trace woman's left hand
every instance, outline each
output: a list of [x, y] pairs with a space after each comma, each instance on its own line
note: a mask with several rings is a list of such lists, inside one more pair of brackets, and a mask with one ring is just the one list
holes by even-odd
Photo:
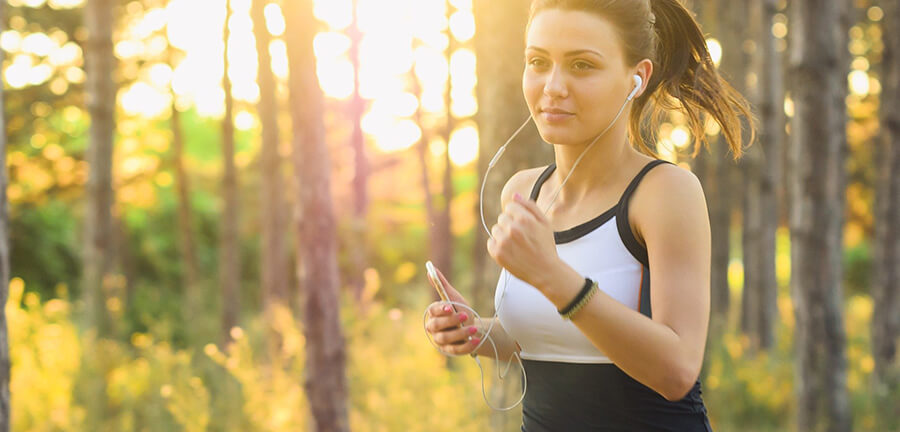
[[534, 201], [525, 198], [517, 193], [506, 206], [491, 230], [493, 238], [487, 240], [487, 248], [490, 255], [497, 263], [518, 278], [540, 289], [543, 283], [555, 270], [559, 259], [556, 249], [553, 230], [549, 221]]

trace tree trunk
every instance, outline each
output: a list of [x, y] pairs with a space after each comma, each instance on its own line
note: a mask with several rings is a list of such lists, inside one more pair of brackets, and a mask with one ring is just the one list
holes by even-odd
[[345, 341], [341, 329], [339, 311], [336, 227], [330, 188], [330, 160], [325, 141], [323, 117], [323, 97], [316, 73], [316, 61], [313, 50], [313, 38], [317, 29], [311, 0], [299, 0], [284, 2], [289, 68], [290, 102], [294, 134], [294, 147], [293, 158], [299, 195], [296, 217], [298, 228], [298, 266], [300, 274], [307, 368], [305, 387], [316, 431], [349, 431], [347, 396]]
[[113, 19], [113, 2], [109, 0], [89, 0], [84, 7], [84, 20], [88, 35], [84, 51], [86, 82], [85, 94], [87, 109], [90, 116], [89, 141], [85, 157], [90, 169], [85, 192], [86, 206], [84, 220], [84, 245], [82, 294], [85, 302], [85, 329], [96, 329], [96, 337], [86, 337], [83, 360], [85, 368], [91, 369], [97, 378], [86, 383], [85, 395], [87, 399], [86, 416], [91, 424], [101, 424], [106, 417], [107, 403], [105, 374], [111, 367], [107, 362], [107, 356], [95, 354], [99, 346], [95, 340], [111, 335], [111, 322], [106, 310], [105, 287], [112, 281], [111, 274], [113, 267], [113, 236], [112, 209], [114, 200], [112, 182], [113, 139], [115, 128], [115, 108], [116, 86], [113, 80], [114, 64], [112, 33]]
[[[368, 244], [367, 237], [366, 219], [368, 208], [368, 185], [370, 172], [368, 158], [366, 153], [365, 138], [362, 130], [361, 123], [366, 104], [359, 92], [360, 84], [359, 72], [360, 66], [359, 49], [362, 37], [358, 25], [358, 0], [353, 0], [353, 20], [348, 32], [351, 40], [350, 59], [353, 65], [354, 75], [354, 90], [349, 106], [349, 111], [353, 129], [351, 137], [351, 144], [354, 154], [354, 175], [353, 179], [354, 207], [352, 230], [354, 238], [363, 245]], [[353, 265], [353, 270], [350, 283], [354, 297], [358, 302], [362, 300], [363, 290], [365, 285], [364, 272], [368, 265], [367, 247], [352, 247], [349, 251]]]
[[791, 191], [792, 295], [796, 326], [795, 340], [796, 356], [797, 425], [799, 432], [824, 429], [831, 431], [850, 431], [851, 423], [846, 383], [845, 337], [841, 312], [842, 288], [841, 267], [844, 177], [844, 137], [835, 133], [843, 130], [845, 116], [843, 101], [845, 76], [843, 52], [847, 46], [842, 36], [841, 7], [836, 2], [816, 0], [799, 0], [792, 4], [791, 16], [792, 30], [790, 63], [795, 109], [791, 130]]
[[890, 377], [891, 370], [897, 371], [897, 341], [900, 336], [900, 294], [900, 30], [900, 0], [883, 0], [884, 14], [882, 26], [884, 48], [882, 60], [882, 88], [881, 101], [882, 143], [876, 200], [876, 223], [874, 241], [874, 259], [875, 275], [872, 293], [874, 308], [872, 320], [872, 350], [875, 363], [874, 383], [879, 387], [877, 393], [882, 394], [897, 385], [896, 376]]
[[[454, 244], [451, 229], [452, 222], [451, 215], [451, 208], [453, 200], [452, 167], [450, 156], [450, 140], [452, 133], [456, 126], [456, 122], [451, 111], [451, 74], [450, 63], [453, 52], [459, 47], [448, 25], [446, 32], [448, 39], [448, 45], [446, 51], [446, 56], [448, 67], [448, 73], [444, 96], [446, 109], [446, 122], [443, 134], [445, 149], [443, 156], [442, 196], [441, 205], [437, 210], [435, 224], [434, 247], [433, 247], [435, 263], [446, 275], [454, 275], [453, 256]], [[450, 18], [453, 7], [450, 1], [446, 1], [448, 23]]]
[[[8, 282], [10, 278], [10, 249], [8, 227], [7, 197], [8, 179], [6, 170], [7, 134], [0, 135], [0, 304], [5, 305], [0, 310], [0, 432], [8, 432], [11, 426], [10, 387], [10, 359], [7, 318], [5, 312], [8, 296]], [[0, 130], [6, 131], [5, 100], [4, 89], [0, 85]], [[4, 30], [7, 20], [5, 3], [0, 3], [0, 34]], [[3, 63], [5, 53], [0, 49], [0, 64]], [[4, 82], [2, 70], [0, 72], [0, 83]]]
[[745, 186], [747, 190], [745, 197], [743, 245], [744, 249], [744, 301], [750, 306], [745, 310], [743, 331], [749, 335], [753, 347], [769, 349], [774, 344], [774, 323], [777, 316], [777, 283], [775, 271], [775, 239], [778, 223], [776, 185], [780, 184], [781, 162], [780, 158], [784, 125], [780, 54], [776, 49], [776, 40], [770, 29], [777, 10], [777, 1], [766, 0], [752, 5], [749, 12], [754, 28], [756, 50], [753, 54], [753, 69], [759, 79], [752, 96], [759, 109], [761, 127], [758, 141], [749, 150], [745, 158]]
[[219, 272], [223, 306], [222, 325], [222, 340], [223, 348], [231, 339], [231, 329], [237, 325], [239, 309], [241, 276], [239, 248], [239, 231], [237, 175], [234, 159], [235, 148], [234, 139], [233, 108], [232, 86], [228, 73], [229, 30], [228, 24], [232, 14], [230, 0], [226, 0], [226, 15], [224, 29], [224, 53], [223, 86], [225, 97], [225, 111], [222, 123], [223, 159], [224, 168], [223, 187], [224, 205], [221, 234], [220, 268]]
[[[172, 90], [171, 118], [170, 118], [172, 134], [172, 161], [177, 204], [179, 241], [180, 252], [182, 256], [182, 281], [185, 305], [183, 313], [186, 322], [200, 310], [200, 296], [198, 283], [199, 275], [192, 225], [193, 220], [190, 187], [190, 180], [184, 163], [184, 139], [181, 115], [177, 108], [175, 91]], [[176, 65], [170, 49], [169, 65], [174, 69]]]
[[[730, 303], [730, 294], [727, 277], [730, 247], [730, 235], [729, 230], [731, 215], [729, 198], [731, 189], [728, 173], [733, 167], [723, 148], [723, 141], [720, 137], [711, 142], [709, 152], [700, 152], [694, 162], [694, 168], [708, 199], [709, 214], [711, 231], [711, 272], [710, 276], [711, 298], [710, 340], [717, 340], [727, 322]], [[718, 3], [710, 1], [698, 1], [696, 6], [701, 13], [700, 18], [704, 28], [712, 34], [718, 35], [720, 16]], [[723, 48], [723, 62], [726, 58], [727, 53], [735, 49], [728, 43], [726, 34], [720, 41]], [[725, 65], [720, 63], [723, 70]]]
[[288, 297], [288, 263], [283, 234], [287, 231], [286, 222], [282, 216], [285, 206], [283, 195], [284, 190], [283, 183], [281, 161], [278, 151], [280, 139], [277, 120], [278, 106], [276, 95], [276, 84], [272, 70], [269, 49], [271, 38], [266, 26], [264, 11], [267, 0], [253, 0], [251, 12], [254, 23], [254, 30], [258, 63], [258, 81], [260, 89], [260, 96], [257, 108], [262, 128], [261, 139], [261, 226], [262, 232], [261, 261], [263, 305], [268, 314], [274, 304], [286, 305]]
[[[474, 42], [477, 59], [476, 65], [478, 80], [476, 91], [479, 108], [476, 116], [479, 127], [478, 184], [479, 190], [488, 164], [496, 151], [529, 116], [522, 92], [521, 78], [524, 65], [524, 31], [528, 13], [528, 2], [524, 0], [474, 0], [473, 8], [477, 29]], [[489, 230], [500, 212], [500, 193], [504, 184], [516, 171], [553, 163], [553, 148], [541, 140], [535, 126], [527, 126], [510, 145], [500, 161], [490, 172], [484, 192], [484, 217]], [[491, 261], [486, 250], [487, 237], [482, 225], [477, 201], [474, 208], [476, 216], [476, 226], [473, 244], [473, 267], [472, 300], [477, 310], [493, 310], [493, 288], [499, 276], [499, 267]]]
[[89, 130], [89, 142], [86, 157], [89, 167], [86, 196], [84, 270], [83, 289], [89, 326], [97, 328], [99, 336], [107, 335], [110, 323], [106, 313], [104, 283], [113, 268], [112, 219], [113, 193], [112, 188], [112, 162], [116, 87], [113, 81], [114, 59], [112, 52], [112, 2], [108, 0], [90, 0], [85, 7], [85, 24], [88, 30], [88, 38], [85, 49], [86, 79], [86, 103], [91, 120]]

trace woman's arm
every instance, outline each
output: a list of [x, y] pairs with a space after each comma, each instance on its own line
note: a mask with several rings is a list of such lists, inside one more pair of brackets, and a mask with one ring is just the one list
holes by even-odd
[[[601, 291], [572, 318], [573, 323], [624, 372], [672, 401], [683, 398], [696, 381], [701, 368], [709, 318], [710, 231], [706, 203], [699, 181], [689, 171], [671, 166], [661, 166], [647, 175], [641, 185], [642, 193], [634, 195], [630, 209], [632, 223], [647, 246], [651, 277], [651, 299], [652, 319], [624, 305]], [[535, 284], [559, 309], [567, 305], [583, 286], [584, 277], [560, 260], [553, 271]]]

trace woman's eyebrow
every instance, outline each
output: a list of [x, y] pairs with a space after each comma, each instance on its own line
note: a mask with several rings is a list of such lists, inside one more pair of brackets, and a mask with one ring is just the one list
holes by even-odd
[[[591, 53], [596, 55], [602, 58], [605, 58], [602, 54], [594, 50], [586, 49], [580, 49], [578, 50], [573, 50], [565, 53], [564, 56], [573, 56], [585, 53]], [[539, 47], [531, 46], [526, 47], [526, 51], [531, 50], [541, 52], [546, 54], [550, 54], [547, 50]]]

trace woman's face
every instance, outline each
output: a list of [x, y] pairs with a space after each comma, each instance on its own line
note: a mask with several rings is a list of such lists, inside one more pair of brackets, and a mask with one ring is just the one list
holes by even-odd
[[550, 144], [587, 144], [608, 126], [634, 86], [633, 75], [634, 71], [626, 67], [619, 39], [612, 24], [604, 18], [589, 12], [549, 9], [537, 13], [532, 20], [526, 37], [525, 66], [523, 77], [523, 90], [526, 101], [542, 138]]

